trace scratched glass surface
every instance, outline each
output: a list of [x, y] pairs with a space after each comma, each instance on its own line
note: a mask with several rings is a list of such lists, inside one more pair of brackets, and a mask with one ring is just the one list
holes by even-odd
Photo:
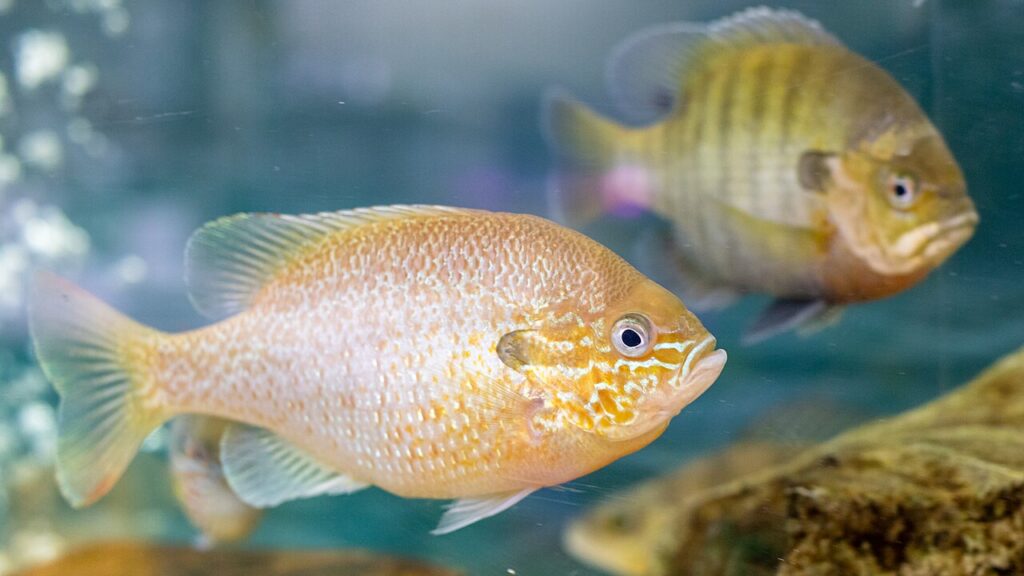
[[[751, 5], [736, 1], [518, 0], [507, 3], [331, 1], [0, 0], [0, 481], [0, 573], [51, 558], [80, 542], [130, 536], [165, 542], [192, 542], [196, 534], [172, 499], [165, 465], [168, 432], [152, 434], [117, 492], [87, 511], [73, 511], [57, 498], [52, 480], [57, 396], [33, 362], [24, 313], [31, 271], [42, 266], [67, 276], [143, 323], [171, 332], [207, 323], [190, 305], [183, 278], [183, 252], [189, 233], [206, 221], [241, 211], [304, 213], [395, 203], [431, 203], [550, 215], [546, 190], [553, 161], [540, 126], [542, 95], [557, 85], [604, 112], [611, 109], [602, 71], [609, 51], [628, 34], [662, 22], [715, 20]], [[361, 548], [411, 556], [481, 574], [598, 574], [564, 552], [560, 533], [570, 519], [623, 488], [738, 440], [753, 421], [802, 402], [860, 420], [894, 414], [948, 391], [1024, 341], [1024, 69], [1024, 1], [879, 0], [867, 2], [783, 2], [819, 21], [852, 49], [885, 69], [911, 93], [945, 137], [964, 172], [982, 222], [970, 242], [918, 285], [891, 297], [850, 307], [838, 324], [804, 338], [789, 333], [752, 346], [741, 346], [740, 335], [767, 299], [757, 295], [700, 317], [731, 356], [720, 379], [647, 448], [561, 487], [541, 490], [508, 511], [447, 536], [430, 536], [445, 502], [401, 499], [378, 490], [292, 502], [270, 510], [246, 545], [273, 548]], [[642, 229], [666, 226], [655, 217], [607, 218], [582, 230], [632, 261]]]

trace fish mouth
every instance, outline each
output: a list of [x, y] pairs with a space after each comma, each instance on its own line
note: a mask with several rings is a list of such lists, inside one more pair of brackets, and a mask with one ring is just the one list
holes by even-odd
[[684, 362], [666, 382], [667, 386], [662, 386], [654, 393], [643, 399], [637, 410], [645, 416], [628, 425], [620, 427], [613, 432], [606, 433], [607, 437], [615, 441], [632, 440], [656, 430], [660, 433], [672, 418], [679, 414], [690, 403], [706, 391], [717, 378], [722, 370], [727, 358], [725, 350], [715, 350], [716, 338], [708, 336], [690, 350]]
[[892, 248], [892, 253], [898, 257], [907, 258], [922, 258], [930, 262], [942, 259], [950, 254], [970, 238], [979, 221], [979, 216], [973, 208], [968, 209], [942, 221], [932, 222], [919, 226], [901, 235]]
[[562, 535], [563, 546], [568, 553], [582, 563], [616, 574], [630, 575], [647, 573], [649, 562], [639, 553], [630, 546], [617, 545], [613, 542], [609, 542], [607, 538], [602, 538], [587, 525], [587, 521], [592, 518], [588, 515], [582, 519], [572, 522]]
[[679, 371], [678, 377], [673, 382], [679, 393], [674, 399], [674, 411], [672, 415], [678, 414], [683, 408], [706, 391], [717, 379], [725, 365], [727, 358], [727, 352], [722, 349], [715, 349], [716, 340], [713, 336], [709, 336], [691, 349]]
[[980, 220], [977, 212], [972, 209], [943, 221], [940, 232], [924, 247], [923, 256], [930, 261], [937, 261], [945, 258], [965, 243], [973, 234], [976, 227]]

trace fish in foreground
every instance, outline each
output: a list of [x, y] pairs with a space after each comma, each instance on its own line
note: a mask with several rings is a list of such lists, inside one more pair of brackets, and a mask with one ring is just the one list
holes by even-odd
[[672, 234], [655, 239], [652, 252], [676, 270], [683, 298], [694, 308], [724, 306], [741, 293], [765, 293], [775, 298], [747, 334], [752, 342], [790, 328], [836, 318], [841, 305], [889, 296], [918, 282], [968, 240], [979, 221], [960, 169], [941, 135], [908, 93], [883, 69], [851, 51], [818, 24], [793, 11], [754, 8], [707, 25], [683, 23], [654, 27], [626, 40], [611, 57], [606, 75], [612, 97], [631, 126], [602, 117], [557, 91], [548, 96], [545, 125], [561, 167], [551, 187], [556, 208], [567, 221], [584, 222], [606, 212], [623, 214], [647, 209], [672, 222]]
[[394, 206], [301, 216], [244, 214], [211, 222], [193, 235], [187, 249], [187, 282], [193, 303], [205, 314], [226, 319], [200, 330], [171, 335], [137, 324], [59, 278], [41, 274], [30, 309], [30, 326], [40, 364], [61, 395], [56, 475], [64, 496], [75, 506], [90, 505], [106, 493], [124, 471], [147, 433], [178, 414], [203, 414], [235, 421], [224, 431], [220, 455], [228, 484], [249, 506], [266, 507], [296, 498], [353, 492], [372, 485], [403, 497], [454, 499], [434, 533], [447, 533], [506, 509], [539, 488], [567, 482], [639, 449], [657, 438], [675, 415], [709, 386], [721, 372], [727, 355], [682, 302], [604, 247], [578, 233], [537, 217], [432, 206]]
[[228, 484], [224, 474], [220, 456], [220, 442], [230, 422], [219, 418], [190, 415], [175, 417], [172, 423], [169, 455], [173, 487], [176, 496], [189, 520], [201, 532], [200, 547], [204, 548], [241, 541], [248, 537], [258, 525], [262, 514], [261, 510], [248, 505], [235, 494]]

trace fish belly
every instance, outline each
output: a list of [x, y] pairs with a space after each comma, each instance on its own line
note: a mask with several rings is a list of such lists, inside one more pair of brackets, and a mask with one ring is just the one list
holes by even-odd
[[[167, 359], [160, 376], [177, 411], [212, 414], [268, 429], [285, 438], [329, 468], [403, 496], [445, 498], [523, 488], [523, 480], [510, 480], [497, 472], [525, 453], [519, 450], [523, 426], [511, 420], [511, 409], [491, 387], [512, 386], [499, 380], [509, 376], [489, 356], [475, 350], [493, 350], [494, 345], [479, 344], [480, 335], [462, 324], [429, 333], [422, 324], [447, 325], [435, 319], [390, 308], [373, 320], [368, 312], [341, 298], [312, 310], [264, 315], [254, 309], [200, 332], [172, 337], [173, 346], [161, 355]], [[415, 345], [401, 334], [424, 334], [423, 345]], [[500, 334], [501, 326], [483, 332]]]

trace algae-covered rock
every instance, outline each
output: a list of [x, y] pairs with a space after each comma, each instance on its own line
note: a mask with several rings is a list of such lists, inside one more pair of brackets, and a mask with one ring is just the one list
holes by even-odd
[[21, 572], [17, 576], [235, 576], [454, 576], [458, 572], [429, 566], [410, 560], [400, 559], [359, 551], [321, 551], [311, 552], [289, 551], [231, 551], [221, 550], [201, 551], [191, 548], [169, 547], [136, 543], [106, 543], [80, 549], [51, 564]]
[[672, 524], [678, 512], [678, 503], [693, 494], [763, 468], [769, 467], [797, 453], [800, 448], [782, 443], [757, 441], [738, 444], [720, 453], [697, 459], [675, 473], [624, 491], [570, 525], [564, 535], [565, 548], [574, 556], [607, 571], [624, 576], [640, 576], [657, 572], [658, 559], [653, 551], [662, 547], [670, 548], [674, 545]]
[[904, 576], [947, 574], [1024, 574], [1024, 349], [996, 364], [971, 383], [917, 410], [855, 429], [778, 464], [673, 500], [650, 503], [668, 516], [663, 533], [645, 548], [648, 570], [618, 574], [684, 574], [691, 575], [762, 574], [803, 575], [896, 574]]

